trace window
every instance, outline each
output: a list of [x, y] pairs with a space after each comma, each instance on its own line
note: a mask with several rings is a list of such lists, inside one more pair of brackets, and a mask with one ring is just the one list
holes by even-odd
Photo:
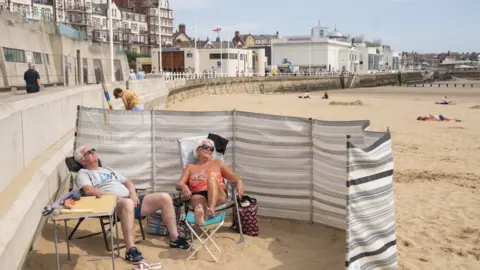
[[5, 60], [7, 62], [12, 62], [25, 63], [25, 54], [24, 50], [13, 49], [9, 48], [3, 48], [4, 52]]
[[[229, 53], [231, 54], [225, 53], [222, 54], [222, 59], [237, 59], [238, 57], [238, 55], [234, 53]], [[214, 53], [210, 54], [210, 59], [221, 59], [220, 54], [221, 53]]]
[[33, 52], [33, 56], [35, 64], [40, 64], [44, 63], [42, 61], [41, 53]]
[[50, 61], [49, 56], [48, 54], [45, 54], [45, 58], [46, 58], [47, 65], [50, 65]]

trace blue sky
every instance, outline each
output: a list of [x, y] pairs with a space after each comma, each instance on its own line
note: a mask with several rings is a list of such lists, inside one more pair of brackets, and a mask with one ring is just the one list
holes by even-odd
[[[335, 25], [344, 34], [358, 35], [363, 34], [368, 40], [381, 39], [383, 43], [391, 45], [393, 49], [400, 51], [437, 52], [450, 51], [480, 52], [480, 0], [338, 0], [334, 1], [314, 0], [170, 0], [171, 7], [174, 11], [174, 22], [176, 29], [179, 23], [185, 23], [189, 29], [197, 24], [197, 36], [203, 39], [210, 35], [211, 40], [217, 36], [211, 30], [217, 26], [223, 29], [222, 38], [227, 39], [232, 39], [235, 30], [239, 30], [242, 34], [273, 34], [278, 30], [281, 35], [289, 35], [310, 34], [310, 28], [320, 20], [321, 24], [330, 27], [332, 31]], [[193, 29], [186, 32], [193, 38]]]

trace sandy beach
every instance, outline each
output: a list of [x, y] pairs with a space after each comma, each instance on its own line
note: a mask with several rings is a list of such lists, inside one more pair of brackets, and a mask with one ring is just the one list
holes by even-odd
[[[170, 106], [168, 110], [202, 111], [209, 110], [237, 110], [315, 118], [325, 120], [371, 120], [371, 130], [385, 131], [388, 126], [392, 134], [395, 169], [395, 196], [399, 258], [399, 269], [480, 269], [480, 135], [480, 88], [424, 88], [386, 87], [329, 91], [330, 100], [321, 100], [323, 92], [310, 93], [311, 99], [298, 99], [296, 94], [261, 95], [247, 94], [233, 94], [218, 96], [201, 96]], [[149, 260], [162, 263], [165, 269], [278, 269], [344, 269], [345, 235], [344, 231], [317, 224], [312, 225], [305, 222], [281, 220], [261, 220], [259, 237], [246, 237], [245, 245], [237, 245], [233, 242], [239, 237], [225, 227], [218, 235], [218, 242], [223, 250], [220, 263], [214, 264], [205, 251], [201, 252], [197, 259], [185, 262], [186, 255], [184, 251], [168, 249], [167, 238], [147, 235], [147, 240], [137, 245]], [[110, 269], [110, 262], [101, 236], [71, 241], [72, 261], [67, 260], [62, 226], [58, 225], [62, 269]], [[25, 269], [55, 269], [55, 256], [52, 229], [53, 225], [49, 221], [27, 260]], [[463, 122], [425, 122], [415, 120], [419, 115], [440, 114], [459, 118]], [[100, 229], [97, 220], [89, 220], [80, 227], [79, 235]], [[328, 105], [333, 101], [351, 101], [362, 100], [363, 106]], [[458, 105], [437, 105], [433, 103], [446, 95]], [[117, 269], [131, 269], [130, 265], [123, 259], [116, 258]], [[73, 228], [75, 222], [69, 222], [69, 231]], [[103, 261], [89, 261], [103, 256]]]

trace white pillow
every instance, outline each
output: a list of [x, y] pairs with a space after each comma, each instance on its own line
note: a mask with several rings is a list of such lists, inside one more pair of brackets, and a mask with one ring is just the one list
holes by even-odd
[[181, 164], [184, 169], [188, 164], [195, 163], [197, 162], [197, 159], [194, 157], [193, 150], [200, 139], [206, 139], [207, 135], [203, 136], [199, 136], [195, 137], [183, 138], [178, 139], [178, 144], [181, 157]]

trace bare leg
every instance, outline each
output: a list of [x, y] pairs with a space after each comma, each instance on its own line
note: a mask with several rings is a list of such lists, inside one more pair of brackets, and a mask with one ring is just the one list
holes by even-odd
[[132, 199], [126, 198], [120, 198], [117, 202], [117, 213], [120, 218], [121, 222], [122, 230], [127, 251], [134, 246], [133, 232], [134, 224], [134, 204]]
[[224, 203], [225, 203], [226, 199], [226, 195], [225, 191], [221, 188], [216, 179], [212, 177], [210, 177], [207, 182], [208, 194], [208, 205], [207, 212], [210, 216], [214, 216], [215, 214], [215, 207]]
[[207, 180], [208, 200], [207, 217], [211, 217], [215, 215], [215, 208], [217, 200], [219, 187], [217, 180], [213, 177], [209, 177]]
[[193, 195], [191, 199], [192, 203], [192, 206], [194, 210], [194, 214], [197, 222], [200, 226], [203, 226], [204, 222], [205, 215], [206, 209], [207, 200], [201, 195]]
[[170, 239], [173, 241], [177, 240], [178, 236], [178, 233], [176, 221], [176, 217], [172, 199], [169, 194], [165, 193], [155, 193], [151, 194], [148, 194], [144, 197], [141, 210], [141, 215], [144, 216], [150, 215], [158, 210], [161, 210], [162, 218], [166, 225], [170, 235]]

